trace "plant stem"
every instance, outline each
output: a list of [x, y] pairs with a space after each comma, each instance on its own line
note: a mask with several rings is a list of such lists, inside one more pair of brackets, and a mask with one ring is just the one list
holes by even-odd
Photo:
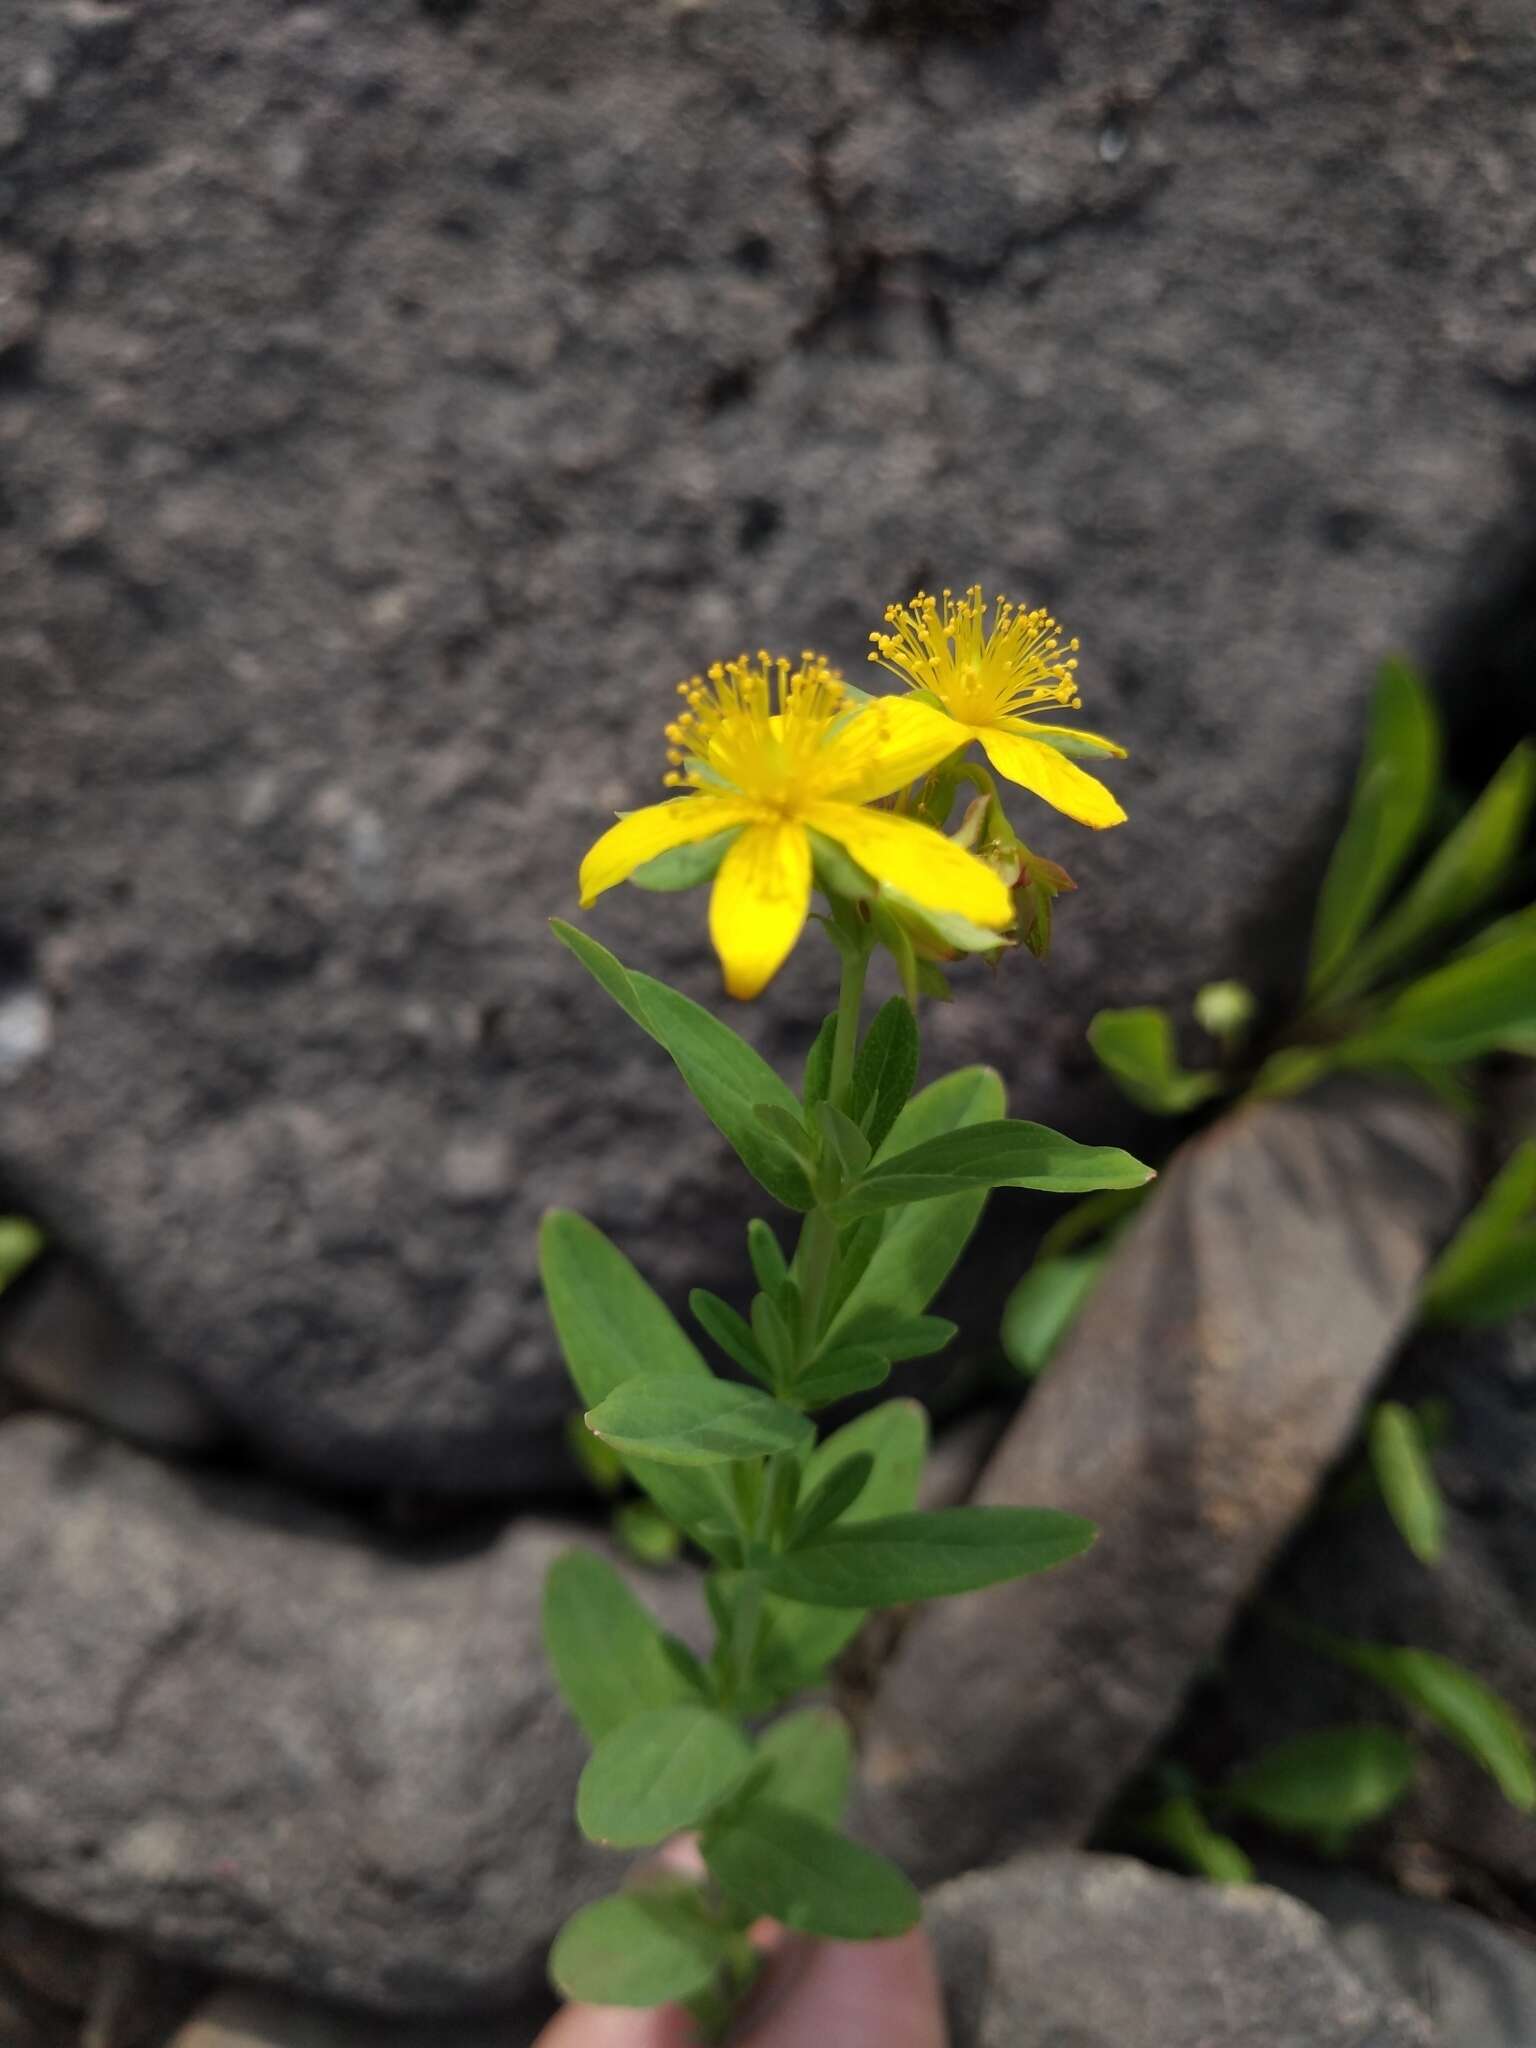
[[832, 1060], [827, 1099], [834, 1108], [845, 1110], [857, 1047], [859, 1022], [869, 957], [867, 945], [845, 939], [842, 955], [842, 966]]

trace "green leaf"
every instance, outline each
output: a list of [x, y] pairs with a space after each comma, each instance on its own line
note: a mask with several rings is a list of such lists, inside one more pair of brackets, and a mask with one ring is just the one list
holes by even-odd
[[1536, 1140], [1519, 1145], [1428, 1274], [1421, 1295], [1421, 1313], [1430, 1320], [1473, 1323], [1500, 1320], [1536, 1300], [1536, 1234], [1530, 1226], [1536, 1221]]
[[1428, 942], [1470, 917], [1493, 897], [1507, 877], [1521, 847], [1536, 799], [1536, 746], [1524, 741], [1513, 752], [1476, 803], [1431, 856], [1416, 879], [1381, 922], [1344, 961], [1329, 987], [1330, 1000], [1372, 987]]
[[710, 1987], [729, 1955], [729, 1935], [705, 1917], [697, 1886], [672, 1882], [633, 1887], [581, 1909], [563, 1927], [550, 1952], [549, 1973], [554, 1989], [567, 1999], [605, 2006], [645, 2008], [693, 1999]]
[[[852, 1282], [833, 1319], [829, 1334], [839, 1342], [864, 1312], [877, 1307], [908, 1315], [920, 1314], [939, 1291], [970, 1239], [987, 1198], [984, 1188], [866, 1219], [862, 1227], [876, 1243], [857, 1279]], [[1002, 1116], [1005, 1100], [1002, 1079], [990, 1068], [972, 1067], [955, 1072], [918, 1093], [905, 1107], [876, 1158], [877, 1165], [934, 1137]]]
[[[541, 1221], [539, 1243], [541, 1273], [548, 1306], [573, 1381], [584, 1403], [595, 1407], [629, 1379], [670, 1376], [713, 1384], [708, 1365], [667, 1309], [628, 1260], [598, 1229], [570, 1211], [551, 1211]], [[714, 1473], [682, 1471], [641, 1459], [625, 1459], [628, 1470], [666, 1516], [697, 1536], [701, 1525], [730, 1522], [728, 1499]]]
[[851, 1784], [854, 1756], [851, 1732], [843, 1716], [828, 1707], [811, 1707], [790, 1715], [773, 1726], [758, 1741], [758, 1758], [772, 1766], [758, 1796], [780, 1807], [798, 1811], [834, 1829], [842, 1819]]
[[699, 1324], [729, 1358], [771, 1389], [773, 1383], [773, 1370], [763, 1355], [749, 1323], [734, 1308], [706, 1289], [693, 1289], [689, 1296], [690, 1311]]
[[1335, 1057], [1354, 1066], [1406, 1061], [1453, 1063], [1475, 1058], [1500, 1046], [1514, 1032], [1536, 1028], [1536, 928], [1518, 929], [1501, 944], [1466, 954], [1409, 986], [1387, 1007], [1380, 1020], [1338, 1048]]
[[893, 1361], [906, 1361], [933, 1355], [945, 1348], [957, 1334], [957, 1325], [945, 1318], [928, 1315], [907, 1316], [876, 1306], [857, 1313], [842, 1326], [839, 1336], [846, 1344], [877, 1349]]
[[45, 1245], [45, 1239], [40, 1229], [28, 1219], [11, 1215], [0, 1215], [0, 1293], [4, 1291], [41, 1253]]
[[886, 1353], [868, 1347], [840, 1346], [823, 1355], [797, 1377], [788, 1390], [796, 1401], [808, 1408], [820, 1408], [881, 1385], [890, 1376], [891, 1362]]
[[890, 1938], [910, 1930], [921, 1916], [921, 1900], [907, 1879], [892, 1865], [806, 1815], [764, 1800], [756, 1800], [705, 1830], [700, 1849], [712, 1876], [731, 1899], [798, 1932], [843, 1940]]
[[1536, 1767], [1527, 1738], [1514, 1712], [1491, 1688], [1450, 1660], [1430, 1652], [1411, 1648], [1353, 1643], [1335, 1639], [1328, 1644], [1329, 1652], [1427, 1716], [1491, 1774], [1508, 1801], [1522, 1811], [1536, 1810]]
[[1432, 808], [1438, 784], [1440, 743], [1437, 716], [1431, 697], [1415, 671], [1401, 659], [1384, 663], [1373, 698], [1366, 746], [1347, 824], [1335, 850], [1321, 890], [1312, 941], [1308, 988], [1315, 993], [1323, 989], [1349, 956], [1420, 837]]
[[1073, 1193], [1108, 1187], [1138, 1187], [1153, 1178], [1153, 1171], [1118, 1148], [1083, 1146], [1043, 1126], [1018, 1120], [1005, 1119], [972, 1126], [928, 1141], [879, 1164], [838, 1202], [833, 1213], [846, 1220], [898, 1204], [921, 1202], [975, 1188], [1014, 1187]]
[[872, 1151], [878, 1150], [910, 1097], [916, 1079], [920, 1049], [918, 1028], [910, 1006], [903, 997], [893, 997], [878, 1011], [860, 1047], [854, 1067], [849, 1112], [866, 1134]]
[[[810, 1498], [842, 1463], [868, 1452], [875, 1466], [856, 1500], [844, 1510], [839, 1526], [911, 1510], [915, 1506], [928, 1440], [927, 1415], [917, 1402], [892, 1399], [828, 1435], [807, 1460], [802, 1478], [802, 1498]], [[765, 1599], [756, 1661], [762, 1707], [819, 1680], [862, 1625], [864, 1612], [813, 1608], [784, 1601], [770, 1594]]]
[[752, 1746], [734, 1723], [721, 1714], [696, 1702], [648, 1709], [625, 1720], [598, 1742], [578, 1782], [576, 1808], [578, 1824], [588, 1839], [615, 1848], [645, 1847], [702, 1822], [737, 1790], [753, 1768]]
[[1212, 1828], [1194, 1798], [1180, 1793], [1167, 1799], [1155, 1810], [1136, 1821], [1134, 1831], [1138, 1838], [1164, 1849], [1194, 1873], [1218, 1884], [1248, 1884], [1255, 1880], [1253, 1863], [1234, 1840]]
[[1371, 1465], [1386, 1506], [1410, 1550], [1424, 1564], [1433, 1566], [1442, 1554], [1445, 1530], [1445, 1505], [1432, 1470], [1422, 1429], [1416, 1414], [1397, 1402], [1379, 1403], [1372, 1416], [1367, 1440]]
[[789, 1277], [789, 1269], [776, 1235], [770, 1225], [762, 1219], [752, 1219], [747, 1230], [749, 1256], [758, 1286], [769, 1295], [774, 1295]]
[[590, 1552], [574, 1549], [554, 1561], [545, 1580], [542, 1621], [545, 1649], [562, 1694], [590, 1741], [596, 1743], [637, 1713], [695, 1701], [698, 1695], [669, 1650], [669, 1640], [617, 1571]]
[[1222, 1092], [1226, 1084], [1215, 1070], [1190, 1071], [1182, 1067], [1177, 1059], [1172, 1021], [1165, 1010], [1153, 1007], [1098, 1011], [1087, 1029], [1088, 1042], [1098, 1059], [1131, 1101], [1159, 1115], [1180, 1116]]
[[622, 1491], [626, 1483], [626, 1468], [623, 1460], [609, 1447], [593, 1437], [587, 1429], [580, 1413], [567, 1415], [564, 1432], [567, 1447], [584, 1475], [599, 1494], [610, 1497]]
[[845, 1180], [853, 1180], [865, 1170], [872, 1156], [872, 1147], [857, 1124], [850, 1117], [824, 1100], [816, 1105], [814, 1117], [823, 1141], [823, 1150], [835, 1159]]
[[1004, 1353], [1017, 1370], [1032, 1378], [1042, 1372], [1091, 1291], [1108, 1256], [1108, 1247], [1037, 1260], [1015, 1285], [1004, 1308], [1000, 1335]]
[[874, 1459], [867, 1451], [850, 1456], [834, 1467], [802, 1501], [791, 1532], [789, 1548], [806, 1542], [836, 1521], [851, 1507], [863, 1491], [874, 1469]]
[[648, 1501], [632, 1498], [615, 1509], [612, 1527], [614, 1539], [627, 1554], [646, 1567], [657, 1568], [674, 1563], [680, 1555], [682, 1544], [682, 1531]]
[[809, 1544], [776, 1559], [765, 1575], [770, 1591], [813, 1606], [864, 1607], [899, 1605], [957, 1594], [1039, 1572], [1078, 1556], [1094, 1541], [1094, 1526], [1079, 1517], [1044, 1509], [963, 1506], [932, 1513], [910, 1513], [836, 1525]]
[[713, 879], [733, 841], [739, 836], [740, 827], [733, 827], [708, 839], [671, 849], [634, 870], [628, 878], [635, 885], [654, 892], [667, 893], [687, 890]]
[[1364, 1724], [1317, 1731], [1274, 1746], [1228, 1779], [1221, 1790], [1225, 1803], [1282, 1831], [1307, 1834], [1349, 1832], [1385, 1814], [1407, 1791], [1416, 1768], [1413, 1744], [1399, 1731], [1383, 1725]]
[[802, 1450], [813, 1440], [813, 1428], [803, 1415], [755, 1388], [716, 1380], [663, 1376], [629, 1380], [587, 1413], [588, 1428], [627, 1457], [637, 1456], [671, 1465], [702, 1466]]
[[796, 1098], [769, 1065], [740, 1037], [702, 1007], [647, 975], [628, 970], [609, 952], [583, 933], [557, 919], [552, 930], [623, 1010], [669, 1053], [692, 1094], [760, 1183], [788, 1207], [802, 1210], [810, 1206], [810, 1193], [803, 1167], [788, 1149], [765, 1129], [756, 1111], [772, 1106], [799, 1120]]
[[807, 1057], [801, 1099], [808, 1114], [816, 1104], [825, 1100], [829, 1088], [838, 1017], [834, 1013], [824, 1019]]

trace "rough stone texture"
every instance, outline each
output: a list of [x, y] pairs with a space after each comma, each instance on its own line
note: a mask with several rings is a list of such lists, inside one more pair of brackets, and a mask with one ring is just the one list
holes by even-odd
[[[1272, 1586], [1272, 1603], [1342, 1636], [1409, 1644], [1451, 1657], [1496, 1688], [1530, 1731], [1536, 1723], [1536, 1315], [1499, 1331], [1426, 1333], [1413, 1342], [1390, 1384], [1395, 1399], [1443, 1399], [1450, 1408], [1449, 1434], [1433, 1463], [1450, 1508], [1445, 1554], [1433, 1572], [1415, 1562], [1380, 1505], [1319, 1515], [1285, 1560]], [[1491, 1904], [1512, 1897], [1527, 1916], [1536, 1916], [1536, 1825], [1505, 1802], [1488, 1776], [1442, 1737], [1426, 1731], [1414, 1793], [1367, 1845], [1383, 1865]], [[1181, 1745], [1202, 1770], [1214, 1773], [1264, 1744], [1303, 1729], [1395, 1711], [1379, 1691], [1300, 1648], [1258, 1619], [1237, 1637], [1219, 1685], [1208, 1689], [1182, 1733]]]
[[[246, 1482], [181, 1474], [60, 1420], [24, 1417], [0, 1427], [0, 1670], [0, 1868], [20, 1895], [179, 1958], [401, 2013], [483, 2009], [522, 1997], [540, 1984], [545, 1945], [571, 1907], [614, 1880], [622, 1865], [582, 1844], [569, 1811], [584, 1746], [554, 1694], [536, 1632], [543, 1572], [572, 1534], [549, 1523], [520, 1522], [483, 1547], [364, 1549], [350, 1525]], [[689, 1580], [647, 1579], [647, 1597], [693, 1609]]]
[[1439, 2039], [1449, 2048], [1527, 2048], [1536, 2037], [1536, 1943], [1501, 1929], [1484, 1917], [1461, 1908], [1403, 1896], [1347, 1873], [1287, 1865], [1272, 1880], [1294, 1892], [1329, 1922], [1341, 1952], [1363, 1978], [1387, 1994], [1409, 1999], [1432, 2017]]
[[1421, 2015], [1401, 1999], [1370, 1989], [1340, 1956], [1318, 1916], [1274, 1890], [1217, 1888], [1161, 1874], [1124, 1857], [1027, 1855], [995, 1870], [973, 1873], [942, 1886], [929, 1900], [929, 1925], [938, 1949], [950, 2010], [952, 2048], [1429, 2048], [1433, 2038]]
[[[1098, 841], [1032, 814], [1025, 829], [1080, 876], [1046, 983], [1028, 965], [933, 1021], [936, 1057], [995, 1053], [1028, 1106], [1090, 1135], [1114, 1116], [1082, 1056], [1082, 1026], [1100, 1002], [1179, 998], [1217, 971], [1280, 981], [1357, 745], [1367, 673], [1391, 644], [1430, 645], [1520, 501], [1509, 458], [1531, 431], [1536, 42], [1525, 0], [1363, 0], [1347, 8], [1101, 0], [946, 11], [905, 2], [534, 0], [529, 5], [9, 4], [0, 34], [0, 568], [5, 686], [25, 708], [0, 753], [0, 1173], [124, 1291], [136, 1319], [275, 1455], [344, 1481], [492, 1490], [540, 1475], [565, 1393], [533, 1286], [532, 1223], [551, 1200], [581, 1204], [668, 1284], [739, 1277], [742, 1178], [679, 1106], [667, 1069], [544, 935], [604, 814], [653, 793], [671, 681], [724, 648], [822, 643], [851, 663], [890, 597], [972, 576], [1053, 602], [1083, 640], [1090, 717], [1129, 739], [1130, 829]], [[648, 966], [712, 990], [700, 904], [605, 908], [596, 927]], [[823, 959], [800, 965], [748, 1026], [772, 1050], [799, 1050], [832, 980]]]
[[1085, 1558], [1041, 1580], [1018, 1581], [925, 1610], [909, 1631], [880, 1688], [863, 1755], [871, 1825], [885, 1846], [928, 1880], [1023, 1847], [1082, 1842], [1155, 1742], [1352, 1433], [1367, 1392], [1401, 1337], [1431, 1250], [1447, 1234], [1465, 1194], [1467, 1140], [1452, 1120], [1426, 1100], [1362, 1084], [1334, 1084], [1301, 1101], [1252, 1106], [1215, 1125], [1177, 1154], [1050, 1368], [982, 1476], [977, 1501], [1068, 1508], [1097, 1522], [1100, 1540]]
[[166, 2048], [526, 2048], [531, 2036], [527, 2025], [508, 2021], [393, 2023], [299, 2001], [275, 1993], [257, 1990], [225, 1990], [194, 2014], [169, 2042]]

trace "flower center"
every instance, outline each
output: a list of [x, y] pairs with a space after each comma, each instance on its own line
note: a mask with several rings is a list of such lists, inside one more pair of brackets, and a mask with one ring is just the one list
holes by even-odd
[[1000, 596], [995, 602], [990, 630], [986, 626], [986, 605], [979, 586], [972, 586], [960, 600], [945, 590], [941, 603], [919, 591], [908, 606], [889, 606], [884, 618], [892, 631], [871, 633], [874, 650], [868, 658], [894, 673], [910, 686], [930, 692], [954, 718], [965, 724], [983, 726], [1053, 707], [1079, 708], [1076, 680], [1078, 640], [1062, 641], [1058, 624], [1044, 609], [1025, 611]]
[[672, 767], [665, 779], [668, 786], [718, 794], [724, 786], [779, 816], [789, 816], [814, 790], [816, 763], [830, 729], [849, 709], [845, 684], [821, 655], [802, 653], [799, 666], [761, 650], [754, 661], [743, 655], [678, 686], [685, 708], [666, 730]]

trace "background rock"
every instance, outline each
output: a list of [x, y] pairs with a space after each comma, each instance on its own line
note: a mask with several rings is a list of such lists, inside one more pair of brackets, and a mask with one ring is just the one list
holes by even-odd
[[[1089, 717], [1128, 739], [1130, 828], [1097, 841], [1029, 812], [1023, 827], [1080, 879], [1047, 980], [1021, 962], [996, 991], [933, 1019], [932, 1059], [997, 1056], [1027, 1109], [1091, 1136], [1120, 1121], [1082, 1050], [1097, 1005], [1185, 997], [1217, 972], [1281, 983], [1355, 756], [1369, 670], [1389, 646], [1431, 646], [1523, 514], [1512, 458], [1531, 435], [1536, 40], [1517, 0], [1362, 0], [1345, 10], [1088, 0], [966, 9], [763, 0], [690, 8], [601, 0], [473, 4], [67, 6], [10, 0], [0, 34], [0, 578], [8, 594], [0, 657], [15, 703], [0, 769], [0, 1173], [268, 1453], [333, 1481], [479, 1491], [544, 1480], [566, 1392], [534, 1290], [533, 1222], [548, 1202], [582, 1206], [669, 1287], [741, 1277], [742, 1178], [678, 1100], [669, 1070], [546, 937], [545, 916], [571, 908], [576, 857], [610, 810], [656, 792], [660, 718], [676, 676], [738, 645], [820, 643], [851, 664], [890, 598], [972, 576], [1051, 603], [1083, 640]], [[622, 952], [710, 992], [701, 906], [622, 901], [594, 921]], [[830, 958], [806, 958], [745, 1026], [770, 1052], [797, 1058], [831, 991]]]
[[1268, 1888], [1219, 1888], [1154, 1872], [1130, 1859], [1060, 1854], [1024, 1856], [1002, 1867], [953, 1880], [930, 1896], [929, 1918], [949, 1996], [953, 2048], [1429, 2048], [1434, 2038], [1421, 2015], [1401, 1999], [1372, 1990], [1343, 1960], [1317, 1915]]
[[[614, 1880], [623, 1866], [581, 1842], [570, 1811], [584, 1744], [554, 1694], [536, 1634], [541, 1585], [548, 1563], [578, 1532], [527, 1521], [480, 1545], [364, 1549], [353, 1526], [246, 1482], [176, 1472], [74, 1425], [39, 1416], [0, 1426], [0, 1669], [0, 1868], [22, 1896], [174, 1957], [404, 2014], [480, 2010], [538, 1989], [547, 1942], [570, 1909]], [[646, 1579], [647, 1597], [696, 1617], [688, 1578]]]
[[[1497, 1689], [1529, 1731], [1536, 1731], [1536, 1642], [1530, 1621], [1536, 1605], [1536, 1315], [1500, 1330], [1423, 1333], [1409, 1348], [1390, 1385], [1394, 1399], [1445, 1401], [1450, 1413], [1448, 1436], [1432, 1462], [1450, 1506], [1445, 1555], [1432, 1572], [1415, 1561], [1379, 1503], [1320, 1513], [1285, 1558], [1268, 1592], [1271, 1605], [1339, 1635], [1406, 1644], [1448, 1656]], [[1361, 1848], [1386, 1870], [1491, 1905], [1513, 1902], [1528, 1919], [1536, 1915], [1536, 1825], [1506, 1802], [1486, 1774], [1436, 1732], [1426, 1730], [1414, 1793]], [[1218, 1681], [1204, 1691], [1179, 1739], [1178, 1749], [1202, 1775], [1213, 1777], [1276, 1739], [1334, 1722], [1395, 1716], [1393, 1703], [1372, 1686], [1307, 1651], [1259, 1616], [1238, 1633]]]
[[505, 2021], [421, 2022], [390, 2022], [298, 2001], [266, 1990], [225, 1990], [194, 2014], [170, 2041], [167, 2048], [525, 2048], [532, 2035], [532, 2025]]
[[1071, 1509], [1100, 1525], [1094, 1550], [1058, 1573], [993, 1588], [921, 1611], [886, 1673], [867, 1730], [863, 1759], [869, 1822], [884, 1846], [928, 1880], [1025, 1846], [1083, 1842], [1163, 1732], [1353, 1431], [1364, 1399], [1412, 1316], [1420, 1277], [1463, 1202], [1470, 1161], [1464, 1132], [1426, 1097], [1337, 1082], [1304, 1099], [1242, 1108], [1188, 1143], [1173, 1159], [979, 1483], [977, 1501]]

